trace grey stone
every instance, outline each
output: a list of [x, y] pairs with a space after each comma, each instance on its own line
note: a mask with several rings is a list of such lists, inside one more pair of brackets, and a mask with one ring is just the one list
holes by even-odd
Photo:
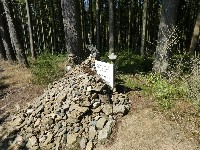
[[109, 120], [106, 124], [104, 128], [103, 129], [99, 131], [98, 137], [98, 141], [101, 142], [105, 142], [109, 137], [112, 131], [113, 126], [114, 128], [115, 122], [114, 120]]
[[43, 111], [44, 107], [45, 106], [41, 105], [35, 110], [34, 114], [35, 112], [35, 116], [36, 115], [42, 111]]
[[86, 148], [86, 143], [87, 141], [85, 137], [81, 137], [83, 138], [81, 139], [79, 145], [80, 143], [80, 147], [82, 150]]
[[93, 148], [93, 144], [91, 140], [87, 143], [86, 150], [92, 150]]
[[17, 126], [21, 124], [23, 122], [22, 118], [18, 116], [16, 119], [15, 117], [15, 119], [12, 123], [13, 126]]
[[92, 89], [92, 87], [90, 86], [89, 87], [88, 85], [87, 90], [89, 93]]
[[108, 115], [112, 114], [113, 110], [112, 105], [110, 104], [105, 104], [103, 107], [102, 111], [108, 116]]
[[95, 109], [101, 105], [101, 102], [97, 101], [98, 102], [94, 102], [93, 105], [93, 109]]
[[38, 118], [35, 123], [34, 126], [34, 128], [40, 125], [41, 121], [41, 120], [42, 119]]
[[67, 144], [71, 145], [72, 144], [76, 142], [78, 136], [77, 132], [76, 134], [68, 134], [67, 137]]
[[67, 129], [65, 128], [57, 135], [60, 136], [61, 136], [66, 133]]
[[20, 145], [23, 143], [23, 137], [19, 135], [18, 134], [13, 143], [13, 144], [17, 144]]
[[25, 112], [28, 114], [30, 114], [35, 110], [33, 109], [29, 109]]
[[124, 115], [128, 110], [127, 109], [124, 105], [117, 105], [113, 106], [113, 112], [114, 114], [118, 114], [119, 113]]
[[47, 137], [45, 141], [45, 144], [49, 144], [52, 140], [53, 136], [53, 134], [49, 132], [47, 133]]
[[105, 117], [100, 118], [97, 122], [96, 127], [99, 129], [103, 129], [104, 126], [107, 120]]
[[89, 131], [89, 140], [93, 140], [95, 137], [97, 133], [96, 134], [96, 130], [94, 126], [90, 126]]
[[37, 138], [35, 136], [31, 136], [33, 137], [29, 138], [27, 145], [28, 148], [31, 148], [35, 145], [37, 145]]

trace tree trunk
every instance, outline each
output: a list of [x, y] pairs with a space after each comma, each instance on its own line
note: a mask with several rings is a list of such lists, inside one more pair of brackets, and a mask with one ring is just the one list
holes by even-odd
[[131, 30], [132, 16], [132, 9], [131, 11], [132, 7], [132, 1], [130, 1], [129, 5], [128, 8], [129, 6], [128, 20], [128, 53], [130, 50], [131, 44], [130, 40], [131, 42]]
[[85, 52], [86, 48], [86, 41], [85, 26], [85, 19], [86, 21], [85, 16], [85, 9], [84, 0], [81, 0], [81, 20], [82, 34], [82, 38], [83, 40], [82, 41], [83, 49]]
[[142, 56], [145, 55], [145, 51], [146, 41], [146, 31], [147, 17], [147, 0], [144, 0], [143, 4], [143, 8], [142, 21], [142, 32], [141, 43], [141, 47], [140, 52]]
[[194, 54], [196, 47], [198, 43], [200, 32], [200, 1], [198, 4], [198, 11], [197, 18], [194, 29], [191, 41], [191, 46], [190, 44], [189, 52], [190, 54]]
[[6, 52], [6, 56], [9, 62], [10, 60], [11, 62], [16, 60], [12, 46], [11, 41], [11, 40], [8, 33], [9, 33], [8, 29], [7, 28], [7, 24], [6, 19], [3, 14], [3, 6], [1, 4], [0, 2], [0, 32], [4, 48]]
[[17, 58], [20, 64], [21, 64], [26, 67], [30, 66], [29, 65], [23, 49], [22, 48], [22, 47], [18, 39], [16, 30], [14, 25], [13, 20], [11, 16], [11, 12], [10, 12], [8, 4], [9, 2], [6, 0], [0, 0], [2, 1], [6, 16], [6, 17], [8, 24], [9, 31], [10, 37], [15, 48], [17, 54]]
[[81, 29], [81, 24], [80, 13], [79, 0], [61, 0], [62, 13], [63, 17], [64, 28], [66, 41], [66, 47], [69, 55], [70, 53], [73, 57], [73, 63], [77, 64], [80, 61], [82, 54], [81, 55], [82, 50], [82, 46]]
[[36, 58], [36, 54], [34, 45], [33, 40], [33, 35], [32, 30], [33, 32], [32, 27], [32, 20], [30, 11], [29, 6], [29, 0], [25, 0], [26, 4], [27, 17], [27, 21], [29, 32], [29, 36], [30, 44], [31, 54], [32, 58], [36, 59], [34, 58]]
[[97, 50], [100, 55], [101, 50], [100, 49], [100, 9], [99, 4], [100, 6], [99, 1], [100, 0], [96, 0], [96, 30], [97, 44]]
[[122, 30], [120, 29], [122, 29], [121, 24], [122, 26], [122, 21], [121, 17], [122, 19], [121, 15], [122, 17], [121, 10], [121, 0], [119, 0], [118, 3], [118, 9], [119, 15], [118, 19], [119, 21], [118, 34], [118, 39], [117, 37], [118, 42], [117, 40], [118, 45], [116, 46], [118, 46], [117, 50], [120, 50], [121, 48], [121, 34]]
[[114, 53], [114, 4], [113, 0], [109, 0], [109, 53], [111, 53], [109, 54]]
[[177, 13], [179, 2], [179, 0], [163, 0], [163, 6], [160, 23], [159, 28], [158, 37], [158, 41], [155, 54], [155, 58], [153, 66], [153, 70], [158, 73], [166, 73], [169, 65], [169, 53], [176, 42], [175, 29], [176, 29], [175, 25], [177, 18]]
[[52, 43], [53, 41], [52, 53], [53, 55], [56, 51], [57, 53], [57, 46], [56, 35], [55, 28], [56, 30], [55, 19], [55, 13], [54, 8], [55, 10], [53, 0], [51, 0], [51, 6], [52, 14], [51, 12], [52, 16], [52, 28], [53, 36], [52, 34], [53, 38], [53, 39]]
[[93, 19], [93, 15], [92, 4], [92, 0], [89, 0], [89, 6], [90, 20], [90, 30], [91, 42], [92, 46], [94, 43], [94, 30]]
[[2, 38], [0, 34], [0, 60], [6, 60], [7, 59], [6, 56], [5, 49], [4, 48]]

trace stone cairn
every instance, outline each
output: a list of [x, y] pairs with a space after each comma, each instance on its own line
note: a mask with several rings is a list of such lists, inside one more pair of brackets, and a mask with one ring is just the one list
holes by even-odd
[[65, 77], [64, 77], [50, 85], [48, 87], [44, 92], [44, 94], [37, 98], [24, 109], [19, 110], [9, 123], [6, 125], [16, 131], [16, 136], [12, 142], [10, 147], [14, 146], [31, 149], [70, 149], [75, 143], [79, 145], [80, 149], [92, 150], [97, 143], [105, 143], [108, 139], [116, 123], [116, 119], [124, 115], [129, 111], [130, 105], [129, 101], [126, 95], [121, 93], [112, 92], [109, 86], [95, 73], [94, 58], [90, 57], [81, 64], [76, 66], [66, 73]]

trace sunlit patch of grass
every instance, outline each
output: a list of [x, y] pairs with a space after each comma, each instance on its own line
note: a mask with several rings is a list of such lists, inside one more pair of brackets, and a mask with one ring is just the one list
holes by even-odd
[[119, 77], [123, 82], [123, 83], [125, 86], [134, 90], [140, 90], [146, 95], [153, 97], [159, 104], [163, 109], [170, 109], [173, 105], [175, 100], [182, 98], [186, 95], [186, 90], [184, 90], [184, 87], [181, 81], [177, 82], [179, 81], [174, 82], [169, 80], [161, 75], [150, 73], [151, 74], [142, 75], [144, 74], [128, 75], [120, 75]]
[[63, 65], [66, 59], [66, 56], [64, 55], [55, 55], [47, 54], [43, 54], [37, 58], [38, 59], [34, 61], [32, 60], [30, 64], [32, 73], [33, 75], [33, 80], [32, 78], [33, 83], [38, 84], [46, 85], [64, 75], [64, 71], [65, 71], [64, 65]]

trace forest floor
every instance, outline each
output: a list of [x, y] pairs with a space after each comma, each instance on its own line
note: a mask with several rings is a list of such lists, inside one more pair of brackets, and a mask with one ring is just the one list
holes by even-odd
[[32, 77], [31, 72], [29, 69], [23, 68], [18, 65], [12, 65], [9, 63], [4, 61], [0, 61], [0, 115], [1, 117], [10, 113], [10, 112], [14, 111], [20, 107], [24, 107], [26, 103], [30, 102], [36, 97], [42, 94], [43, 90], [43, 87], [39, 85], [35, 85], [31, 84], [31, 81]]
[[[160, 109], [156, 101], [151, 98], [145, 97], [141, 92], [137, 91], [132, 91], [128, 93], [132, 106], [130, 113], [119, 120], [115, 129], [112, 135], [107, 144], [103, 145], [98, 145], [96, 150], [163, 150], [196, 150], [200, 149], [200, 136], [199, 132], [200, 126], [200, 119], [198, 111], [190, 102], [182, 101], [177, 101], [174, 107], [170, 110], [164, 111]], [[2, 116], [9, 115], [10, 112], [15, 111], [21, 107], [25, 106], [25, 104], [32, 101], [36, 97], [42, 94], [44, 87], [37, 85], [31, 84], [31, 73], [29, 69], [24, 69], [17, 65], [11, 65], [6, 62], [0, 62], [0, 124]]]

